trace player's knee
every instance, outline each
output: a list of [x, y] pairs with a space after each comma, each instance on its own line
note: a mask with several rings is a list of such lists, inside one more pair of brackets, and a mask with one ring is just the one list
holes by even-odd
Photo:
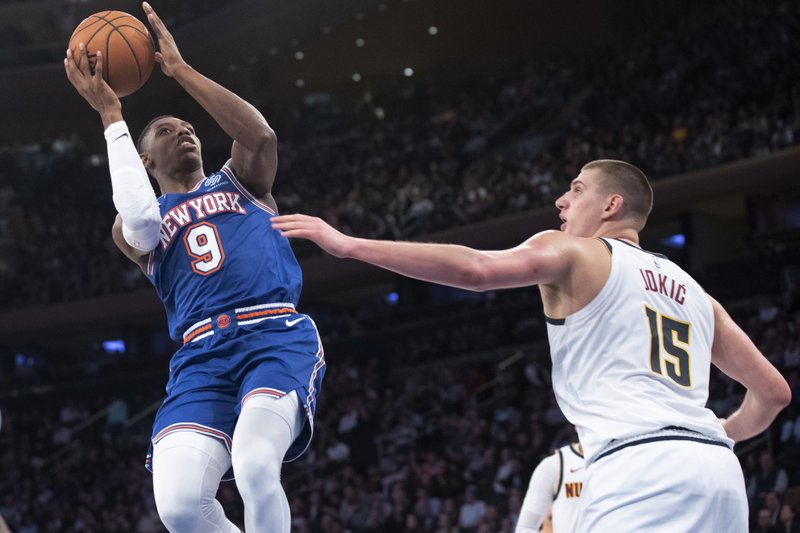
[[199, 518], [199, 502], [190, 500], [189, 498], [167, 497], [156, 493], [156, 505], [160, 519], [167, 529], [171, 532], [192, 531], [196, 525], [195, 523]]
[[232, 462], [237, 485], [244, 498], [249, 493], [256, 492], [262, 494], [267, 494], [280, 489], [280, 473], [282, 458], [273, 444], [269, 442], [264, 442], [257, 445], [251, 445], [243, 449], [235, 449], [232, 458]]
[[154, 492], [157, 510], [160, 518], [163, 523], [170, 532], [200, 531], [204, 520], [213, 514], [214, 504], [213, 498], [203, 498], [186, 490], [182, 490], [176, 487], [162, 487], [155, 487]]

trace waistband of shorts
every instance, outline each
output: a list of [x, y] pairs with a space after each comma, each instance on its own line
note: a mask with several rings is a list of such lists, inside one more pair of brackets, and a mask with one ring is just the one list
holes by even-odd
[[244, 325], [256, 323], [266, 319], [279, 317], [297, 313], [294, 304], [285, 302], [260, 304], [221, 312], [197, 322], [188, 327], [183, 334], [183, 343], [186, 344], [213, 335], [215, 323], [218, 328], [226, 329], [235, 319], [238, 325]]
[[693, 430], [677, 426], [668, 426], [659, 430], [623, 439], [617, 439], [613, 440], [588, 462], [590, 464], [615, 453], [625, 448], [653, 442], [669, 440], [688, 441], [692, 441], [712, 445], [720, 446], [730, 449], [728, 444]]

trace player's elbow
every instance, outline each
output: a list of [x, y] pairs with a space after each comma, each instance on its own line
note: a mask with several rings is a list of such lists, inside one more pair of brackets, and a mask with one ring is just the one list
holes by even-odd
[[792, 400], [792, 391], [786, 380], [781, 377], [780, 381], [775, 387], [771, 387], [769, 391], [769, 401], [773, 404], [777, 411], [780, 411], [790, 404]]
[[277, 147], [277, 136], [274, 130], [268, 125], [265, 123], [258, 133], [256, 141], [259, 150], [270, 149]]
[[151, 224], [145, 225], [139, 225], [135, 228], [131, 228], [127, 223], [123, 222], [122, 227], [122, 235], [125, 241], [133, 248], [141, 252], [148, 253], [155, 249], [158, 245], [160, 241], [159, 227]]
[[161, 225], [162, 221], [157, 203], [149, 205], [141, 205], [134, 208], [128, 206], [124, 215], [120, 210], [120, 217], [122, 224], [122, 234], [126, 242], [134, 248], [142, 252], [149, 252], [156, 248], [160, 240]]
[[125, 225], [131, 229], [138, 231], [152, 231], [156, 233], [160, 230], [161, 218], [159, 209], [154, 197], [148, 202], [144, 202], [139, 199], [128, 196], [118, 195], [114, 194], [113, 199], [116, 208]]
[[789, 386], [785, 379], [776, 372], [776, 375], [770, 381], [768, 386], [764, 386], [754, 390], [748, 389], [748, 392], [752, 394], [757, 401], [765, 417], [773, 419], [790, 403], [792, 394]]
[[461, 282], [461, 286], [466, 289], [478, 292], [488, 291], [493, 289], [491, 271], [487, 261], [481, 257], [476, 257], [462, 268], [460, 274]]
[[257, 154], [262, 157], [275, 157], [277, 153], [277, 137], [273, 129], [265, 123], [260, 127], [256, 128], [249, 132], [247, 138], [238, 140], [247, 150], [253, 154]]

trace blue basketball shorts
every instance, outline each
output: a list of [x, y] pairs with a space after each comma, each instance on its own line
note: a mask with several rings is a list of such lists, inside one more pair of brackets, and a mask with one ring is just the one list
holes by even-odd
[[174, 431], [193, 431], [220, 439], [230, 452], [234, 428], [244, 402], [255, 395], [266, 395], [277, 399], [295, 390], [308, 419], [300, 435], [292, 444], [286, 454], [284, 462], [294, 461], [304, 453], [311, 441], [317, 398], [325, 372], [324, 351], [316, 326], [310, 316], [295, 312], [293, 304], [263, 304], [213, 315], [189, 327], [184, 335], [184, 344], [170, 360], [170, 374], [166, 389], [167, 395], [156, 415], [146, 465], [152, 472], [152, 449], [154, 444]]

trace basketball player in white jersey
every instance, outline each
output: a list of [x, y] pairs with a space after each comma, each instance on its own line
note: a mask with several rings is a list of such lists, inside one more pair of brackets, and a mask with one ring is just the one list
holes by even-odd
[[515, 533], [535, 533], [540, 531], [550, 513], [552, 517], [551, 530], [554, 533], [573, 533], [575, 530], [585, 470], [583, 450], [578, 442], [561, 447], [540, 462], [532, 473], [527, 492], [520, 511]]
[[[478, 291], [539, 285], [548, 326], [555, 396], [564, 414], [576, 427], [587, 461], [577, 532], [678, 531], [712, 531], [743, 532], [747, 530], [747, 505], [742, 470], [732, 450], [733, 443], [762, 433], [792, 398], [788, 384], [720, 305], [674, 262], [639, 248], [639, 235], [652, 208], [652, 190], [645, 175], [637, 167], [623, 161], [601, 160], [588, 163], [556, 203], [562, 222], [560, 231], [546, 231], [533, 236], [515, 248], [498, 251], [482, 251], [456, 245], [368, 240], [343, 235], [318, 218], [299, 215], [273, 217], [273, 226], [288, 237], [308, 238], [334, 256], [361, 260], [412, 278]], [[723, 421], [706, 408], [711, 363], [748, 389], [740, 407]]]

